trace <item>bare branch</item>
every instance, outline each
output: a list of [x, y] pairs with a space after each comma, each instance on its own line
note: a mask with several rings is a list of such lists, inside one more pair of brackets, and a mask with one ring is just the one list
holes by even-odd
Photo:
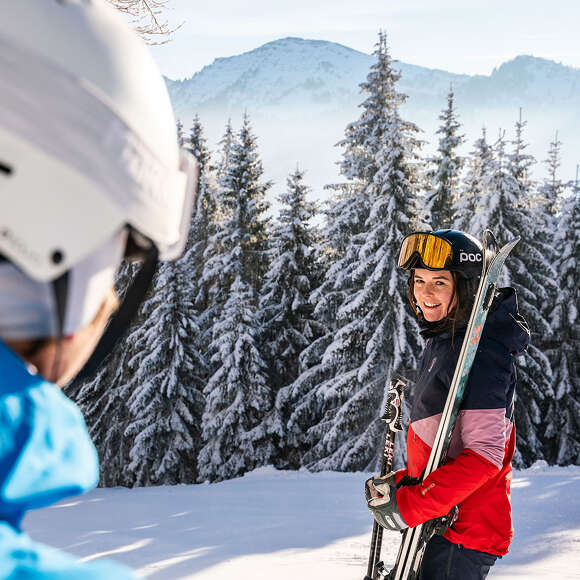
[[171, 36], [181, 25], [171, 28], [166, 20], [161, 17], [167, 9], [168, 0], [108, 0], [109, 3], [123, 13], [129, 16], [132, 24], [134, 28], [147, 44], [154, 45], [165, 44], [171, 40]]

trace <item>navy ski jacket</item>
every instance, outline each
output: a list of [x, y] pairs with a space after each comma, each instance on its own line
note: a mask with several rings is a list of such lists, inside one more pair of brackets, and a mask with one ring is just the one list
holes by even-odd
[[[529, 332], [526, 322], [518, 313], [515, 289], [503, 288], [496, 295], [486, 322], [470, 374], [451, 441], [446, 463], [429, 475], [421, 484], [401, 487], [397, 492], [397, 503], [405, 520], [411, 527], [448, 513], [455, 505], [459, 505], [459, 517], [445, 535], [446, 539], [469, 548], [500, 555], [507, 553], [513, 533], [510, 498], [511, 464], [515, 447], [515, 431], [513, 419], [516, 378], [513, 356], [523, 353], [529, 342]], [[398, 481], [405, 475], [420, 477], [427, 463], [448, 393], [465, 333], [463, 329], [446, 330], [428, 339], [415, 388], [407, 441], [408, 462], [407, 469], [398, 472]]]

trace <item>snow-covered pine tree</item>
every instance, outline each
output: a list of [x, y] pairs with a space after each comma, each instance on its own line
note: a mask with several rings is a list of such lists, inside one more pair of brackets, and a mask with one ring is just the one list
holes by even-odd
[[480, 201], [485, 194], [485, 188], [493, 171], [493, 149], [487, 141], [486, 129], [483, 128], [481, 137], [475, 141], [474, 148], [471, 152], [467, 160], [467, 171], [463, 182], [460, 187], [460, 194], [456, 200], [456, 206], [455, 210], [456, 218], [456, 226], [459, 230], [468, 232], [477, 236], [481, 233], [470, 231], [470, 224], [476, 214]]
[[543, 222], [526, 207], [528, 194], [515, 179], [516, 170], [510, 167], [511, 159], [505, 154], [505, 133], [501, 131], [494, 148], [494, 158], [493, 171], [483, 183], [483, 194], [472, 220], [469, 231], [480, 238], [485, 227], [491, 229], [501, 246], [517, 235], [521, 235], [521, 239], [506, 262], [502, 283], [513, 286], [517, 291], [520, 310], [531, 328], [532, 342], [526, 354], [518, 360], [518, 383], [516, 409], [517, 436], [518, 448], [516, 454], [516, 465], [528, 465], [536, 459], [544, 458], [543, 447], [543, 423], [548, 403], [552, 396], [550, 363], [538, 345], [550, 332], [549, 324], [542, 312], [543, 306], [555, 288], [555, 273], [552, 267], [552, 253], [550, 245], [542, 240]]
[[[386, 65], [386, 35], [380, 31], [374, 54], [376, 61], [372, 66], [366, 79], [359, 87], [366, 98], [360, 106], [363, 110], [358, 120], [348, 124], [345, 130], [345, 138], [336, 145], [343, 149], [340, 172], [348, 181], [327, 186], [327, 189], [335, 192], [324, 211], [325, 225], [317, 251], [321, 261], [326, 267], [324, 279], [319, 287], [313, 292], [311, 299], [315, 306], [315, 317], [328, 328], [327, 334], [314, 342], [301, 356], [303, 369], [314, 369], [304, 373], [296, 385], [292, 387], [293, 394], [285, 393], [293, 402], [297, 402], [325, 376], [326, 365], [320, 363], [325, 349], [332, 341], [337, 328], [337, 309], [355, 289], [352, 284], [351, 273], [358, 263], [358, 251], [365, 238], [366, 224], [370, 210], [367, 188], [377, 170], [375, 158], [380, 144], [380, 137], [376, 129], [381, 123], [380, 118], [383, 112], [381, 104], [383, 98], [381, 89], [390, 73], [390, 59]], [[310, 417], [301, 422], [306, 427], [314, 422], [314, 418]]]
[[220, 161], [217, 168], [217, 172], [218, 178], [221, 178], [226, 172], [229, 165], [232, 152], [236, 139], [232, 124], [230, 119], [228, 119], [224, 133], [219, 143], [220, 147], [221, 155]]
[[[344, 258], [332, 266], [326, 276], [326, 287], [332, 296], [342, 291], [339, 301], [332, 297], [336, 308], [338, 329], [319, 363], [305, 370], [285, 394], [297, 403], [289, 422], [290, 430], [305, 432], [304, 443], [307, 448], [303, 461], [310, 469], [356, 470], [376, 468], [381, 428], [378, 416], [387, 382], [392, 372], [412, 373], [419, 340], [418, 327], [405, 304], [406, 288], [405, 276], [396, 269], [396, 259], [402, 238], [409, 232], [416, 182], [412, 166], [417, 150], [416, 126], [401, 119], [398, 109], [407, 97], [395, 89], [401, 75], [393, 68], [385, 33], [380, 33], [375, 55], [377, 60], [361, 88], [370, 95], [364, 103], [361, 118], [347, 128], [346, 148], [342, 169], [347, 178], [355, 179], [356, 204], [350, 215], [367, 215], [359, 234], [347, 246], [345, 257], [351, 252], [349, 261]], [[342, 289], [338, 284], [334, 280], [344, 280]]]
[[198, 195], [196, 205], [192, 219], [186, 251], [182, 263], [186, 271], [185, 275], [192, 292], [195, 308], [198, 313], [198, 323], [201, 332], [200, 341], [196, 348], [201, 352], [206, 353], [211, 340], [212, 306], [208, 284], [204, 283], [204, 273], [211, 243], [217, 229], [217, 218], [216, 185], [211, 164], [211, 156], [199, 117], [195, 115], [187, 144], [189, 149], [198, 161], [200, 170]]
[[316, 212], [316, 205], [306, 199], [310, 189], [304, 184], [304, 172], [297, 169], [287, 178], [287, 190], [278, 197], [281, 207], [277, 222], [273, 227], [271, 239], [271, 263], [261, 289], [259, 304], [259, 318], [262, 329], [262, 339], [270, 372], [270, 383], [275, 390], [294, 381], [298, 375], [298, 359], [300, 354], [313, 340], [321, 335], [321, 324], [312, 317], [313, 306], [309, 300], [315, 281], [319, 279], [314, 253], [310, 222]]
[[558, 140], [558, 132], [556, 131], [554, 139], [550, 144], [547, 158], [544, 163], [548, 169], [548, 177], [544, 180], [544, 184], [539, 189], [540, 202], [543, 206], [546, 225], [552, 230], [555, 224], [555, 217], [559, 210], [558, 204], [561, 199], [565, 186], [559, 176], [559, 170], [561, 163], [561, 152], [562, 142]]
[[515, 125], [515, 138], [511, 142], [513, 148], [512, 153], [508, 155], [509, 161], [508, 167], [512, 174], [520, 189], [520, 203], [525, 207], [530, 208], [534, 207], [532, 196], [536, 185], [531, 176], [531, 170], [536, 161], [533, 156], [525, 152], [528, 146], [523, 134], [527, 121], [522, 120], [522, 110], [520, 107], [518, 120]]
[[447, 108], [443, 110], [439, 118], [442, 122], [436, 133], [440, 137], [436, 155], [428, 160], [433, 167], [428, 173], [430, 180], [430, 187], [425, 200], [425, 209], [430, 213], [425, 220], [431, 223], [433, 229], [457, 228], [455, 212], [456, 202], [464, 160], [456, 150], [464, 143], [465, 139], [459, 132], [461, 125], [458, 120], [454, 107], [454, 93], [451, 87], [447, 97]]
[[217, 168], [218, 180], [216, 194], [217, 208], [211, 236], [204, 256], [205, 264], [202, 283], [207, 290], [209, 318], [217, 320], [227, 299], [229, 290], [236, 276], [241, 273], [243, 282], [249, 282], [257, 297], [262, 280], [269, 265], [268, 256], [268, 226], [266, 193], [271, 186], [270, 182], [263, 180], [263, 167], [258, 153], [257, 142], [251, 127], [249, 116], [245, 113], [242, 127], [236, 136], [229, 121], [222, 142], [221, 158]]
[[214, 340], [211, 345], [216, 371], [209, 381], [205, 389], [207, 403], [203, 419], [203, 437], [205, 444], [199, 455], [200, 480], [218, 481], [239, 476], [257, 467], [272, 462], [277, 453], [277, 447], [282, 428], [281, 424], [273, 425], [265, 421], [273, 407], [273, 393], [267, 383], [267, 366], [257, 346], [257, 327], [254, 292], [250, 284], [242, 280], [241, 274], [237, 274], [229, 293], [229, 297], [218, 320], [213, 327]]
[[[71, 385], [72, 389], [67, 388], [66, 392], [78, 405], [82, 412], [92, 439], [98, 451], [100, 466], [100, 486], [105, 487], [123, 486], [128, 487], [133, 486], [133, 477], [127, 466], [130, 460], [129, 453], [132, 446], [132, 439], [124, 434], [129, 421], [127, 402], [128, 395], [126, 386], [130, 378], [128, 362], [132, 352], [128, 337], [139, 325], [141, 321], [139, 316], [128, 329], [127, 336], [120, 340], [113, 351], [105, 360], [95, 376], [83, 382], [76, 382]], [[126, 261], [119, 272], [116, 282], [117, 293], [122, 296], [134, 273], [134, 267]]]
[[[286, 191], [278, 197], [281, 207], [277, 222], [272, 229], [271, 252], [272, 261], [261, 290], [258, 316], [261, 326], [261, 339], [269, 371], [269, 382], [276, 394], [282, 387], [295, 381], [300, 371], [299, 356], [313, 342], [325, 334], [325, 328], [313, 315], [313, 305], [310, 301], [311, 292], [321, 278], [320, 266], [315, 257], [314, 239], [311, 222], [317, 206], [306, 199], [310, 189], [304, 184], [304, 173], [297, 168], [288, 178]], [[281, 467], [299, 467], [300, 459], [292, 440], [284, 437], [281, 442], [280, 458], [277, 465]], [[275, 421], [285, 426], [288, 418], [288, 408], [279, 402], [273, 410]]]
[[[225, 172], [220, 183], [223, 187], [220, 200], [227, 216], [226, 229], [229, 233], [229, 241], [221, 240], [226, 249], [223, 264], [225, 273], [231, 275], [233, 279], [238, 275], [249, 284], [257, 297], [264, 276], [269, 266], [268, 253], [269, 242], [268, 235], [269, 219], [266, 215], [269, 205], [266, 199], [266, 194], [272, 184], [268, 181], [263, 180], [263, 167], [257, 150], [257, 140], [252, 130], [249, 115], [245, 112], [241, 128], [231, 150], [229, 167]], [[239, 255], [234, 255], [229, 249], [238, 248]]]
[[553, 334], [547, 353], [552, 363], [554, 398], [547, 412], [546, 454], [550, 461], [561, 465], [580, 464], [580, 259], [580, 184], [577, 166], [576, 179], [570, 186], [571, 191], [569, 195], [562, 198], [555, 243], [558, 249], [556, 267], [559, 292], [551, 318]]
[[185, 141], [184, 137], [184, 133], [183, 124], [179, 118], [176, 122], [176, 125], [177, 139], [179, 147], [183, 146]]
[[188, 143], [184, 142], [183, 123], [177, 122], [178, 143], [189, 149], [200, 165], [200, 179], [199, 192], [184, 257], [174, 263], [161, 265], [146, 299], [140, 310], [139, 317], [128, 337], [122, 354], [124, 367], [128, 369], [127, 377], [119, 391], [122, 397], [118, 404], [129, 408], [124, 422], [117, 421], [111, 431], [120, 431], [125, 442], [131, 445], [128, 455], [123, 458], [124, 472], [134, 485], [151, 485], [195, 482], [197, 472], [196, 455], [201, 445], [201, 418], [204, 402], [201, 392], [207, 376], [207, 364], [204, 357], [194, 300], [198, 292], [197, 283], [203, 267], [203, 247], [207, 240], [207, 227], [213, 206], [212, 193], [207, 176], [207, 164], [210, 158], [199, 119], [196, 115]]
[[378, 169], [376, 157], [381, 145], [381, 130], [384, 123], [384, 87], [399, 75], [392, 67], [392, 61], [388, 53], [386, 33], [380, 31], [374, 54], [376, 61], [371, 67], [366, 79], [360, 86], [361, 93], [367, 97], [360, 105], [362, 112], [359, 119], [347, 125], [344, 138], [336, 145], [343, 148], [340, 172], [348, 181], [327, 186], [329, 190], [337, 192], [326, 208], [326, 225], [323, 244], [331, 265], [320, 288], [315, 291], [313, 296], [320, 316], [323, 316], [331, 329], [336, 326], [332, 323], [336, 318], [336, 308], [357, 288], [353, 288], [350, 273], [358, 264], [358, 249], [364, 242], [371, 205], [368, 189]]
[[201, 173], [207, 172], [211, 158], [211, 154], [207, 146], [207, 141], [204, 135], [204, 131], [198, 113], [194, 117], [190, 131], [190, 134], [186, 144], [188, 149], [196, 159], [199, 165]]
[[129, 362], [132, 378], [127, 384], [130, 421], [124, 433], [133, 440], [128, 469], [132, 472], [135, 485], [144, 486], [195, 482], [197, 477], [197, 455], [201, 445], [201, 419], [204, 403], [202, 392], [205, 361], [195, 344], [200, 332], [197, 326], [192, 294], [184, 274], [183, 258], [176, 263], [162, 263], [154, 279], [153, 287], [142, 307], [143, 323], [128, 337], [133, 355]]
[[227, 177], [231, 161], [232, 150], [236, 142], [236, 137], [230, 120], [228, 120], [223, 137], [220, 141], [220, 155], [217, 165], [216, 172], [217, 182], [215, 186], [215, 207], [212, 212], [212, 218], [209, 223], [207, 243], [202, 256], [204, 264], [200, 282], [200, 293], [195, 303], [201, 304], [200, 323], [204, 344], [209, 345], [212, 341], [212, 328], [214, 323], [219, 317], [226, 301], [232, 281], [230, 277], [226, 276], [223, 269], [223, 255], [226, 250], [221, 240], [227, 235], [226, 220], [231, 213], [226, 207], [224, 196], [228, 195], [229, 187]]
[[[515, 137], [512, 142], [512, 152], [508, 157], [509, 161], [508, 167], [519, 188], [519, 206], [525, 208], [534, 216], [536, 221], [540, 220], [544, 223], [544, 227], [536, 226], [533, 231], [526, 232], [526, 237], [535, 236], [534, 246], [538, 248], [544, 255], [544, 259], [550, 264], [555, 264], [554, 239], [554, 233], [555, 223], [553, 218], [546, 214], [545, 198], [541, 192], [542, 187], [539, 194], [536, 182], [532, 179], [531, 170], [536, 161], [532, 155], [524, 153], [528, 146], [524, 138], [524, 130], [527, 124], [522, 118], [522, 111], [520, 107], [518, 120], [515, 125]], [[548, 321], [555, 306], [556, 296], [556, 288], [553, 284], [545, 288], [546, 292], [545, 297], [539, 305], [544, 318]], [[543, 332], [535, 336], [535, 345], [540, 351], [545, 352], [551, 339], [548, 333]]]
[[[207, 400], [203, 421], [204, 446], [199, 456], [200, 478], [214, 481], [235, 476], [274, 460], [277, 443], [276, 436], [281, 430], [281, 424], [269, 422], [273, 403], [273, 394], [267, 380], [267, 368], [257, 342], [258, 324], [256, 315], [258, 290], [268, 265], [267, 219], [264, 215], [267, 208], [265, 197], [271, 183], [262, 181], [263, 170], [249, 118], [246, 114], [237, 138], [227, 144], [228, 156], [219, 176], [218, 202], [223, 216], [204, 278], [214, 281], [214, 289], [220, 289], [226, 298], [213, 325], [210, 349], [213, 374], [204, 390]], [[212, 298], [221, 296], [216, 291]]]

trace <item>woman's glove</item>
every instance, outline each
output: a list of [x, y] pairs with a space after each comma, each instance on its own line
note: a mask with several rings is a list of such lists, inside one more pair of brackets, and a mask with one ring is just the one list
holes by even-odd
[[384, 476], [375, 476], [368, 479], [365, 483], [365, 495], [368, 507], [372, 514], [376, 522], [384, 528], [396, 531], [400, 531], [408, 527], [398, 508], [396, 499], [395, 472], [392, 472]]

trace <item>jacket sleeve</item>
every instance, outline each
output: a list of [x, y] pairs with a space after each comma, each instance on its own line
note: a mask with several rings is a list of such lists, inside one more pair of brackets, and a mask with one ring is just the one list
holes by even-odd
[[395, 482], [398, 484], [404, 477], [408, 475], [408, 470], [407, 468], [403, 468], [398, 470], [395, 472]]
[[[93, 488], [98, 483], [98, 459], [96, 451], [87, 432], [81, 412], [56, 386], [36, 376], [28, 376], [22, 371], [17, 381], [0, 381], [0, 442], [6, 443], [0, 446], [0, 519], [18, 528], [26, 511], [53, 504], [65, 497], [78, 494]], [[4, 375], [9, 375], [11, 368], [0, 365]]]
[[401, 487], [397, 492], [397, 503], [403, 517], [408, 525], [412, 527], [429, 520], [447, 514], [456, 505], [460, 504], [475, 491], [501, 470], [511, 424], [506, 418], [506, 398], [513, 376], [511, 355], [498, 343], [487, 340], [476, 356], [462, 405], [457, 420], [448, 455], [451, 459], [431, 473], [420, 485]]
[[399, 488], [396, 493], [398, 507], [405, 521], [411, 528], [431, 519], [448, 514], [453, 507], [459, 504], [480, 487], [489, 479], [500, 471], [496, 466], [475, 452], [467, 449], [458, 458], [438, 468], [419, 485], [407, 486]]

